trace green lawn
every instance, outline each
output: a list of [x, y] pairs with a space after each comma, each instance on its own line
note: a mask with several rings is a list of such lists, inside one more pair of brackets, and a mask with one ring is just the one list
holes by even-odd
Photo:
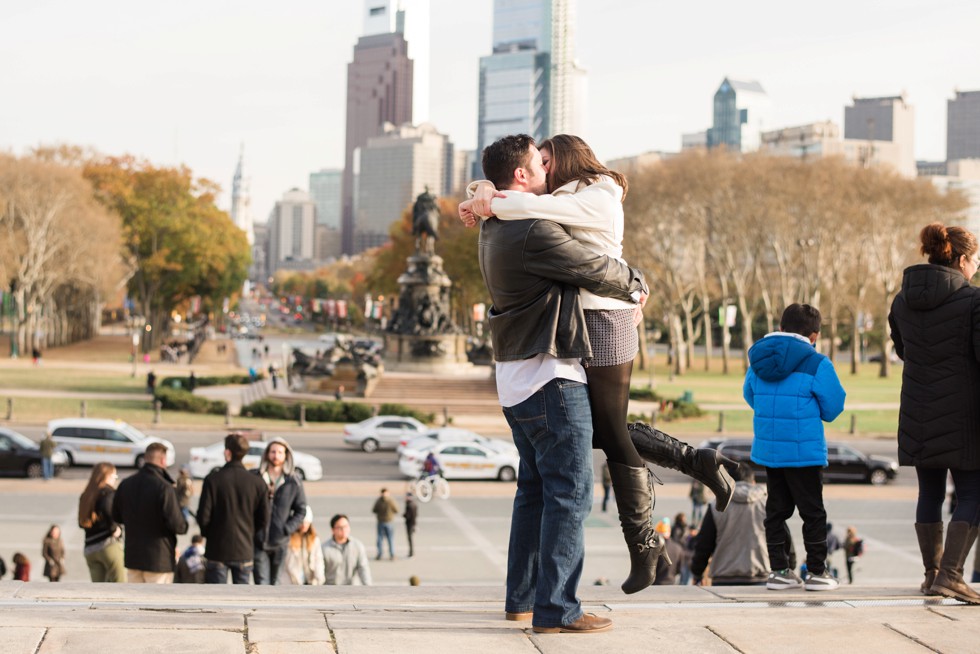
[[6, 368], [0, 374], [0, 389], [55, 390], [73, 392], [145, 393], [145, 372], [135, 378], [127, 374], [109, 371], [85, 370], [46, 363], [39, 368]]
[[[697, 404], [734, 404], [745, 409], [725, 411], [725, 431], [734, 434], [751, 434], [751, 411], [742, 398], [742, 385], [744, 377], [740, 360], [734, 361], [729, 375], [721, 374], [721, 360], [714, 361], [711, 372], [703, 371], [703, 360], [695, 360], [695, 369], [681, 376], [676, 376], [671, 380], [667, 372], [665, 357], [659, 357], [654, 372], [654, 388], [659, 395], [670, 398], [680, 397], [685, 391], [691, 391]], [[837, 366], [837, 372], [847, 393], [846, 406], [868, 403], [899, 403], [901, 384], [901, 366], [893, 366], [891, 377], [883, 379], [878, 376], [878, 365], [865, 364], [857, 375], [851, 375], [849, 366]], [[846, 435], [850, 430], [852, 413], [857, 416], [857, 435], [889, 437], [896, 433], [898, 410], [863, 409], [854, 411], [846, 409], [841, 416], [826, 428], [831, 437]], [[662, 424], [667, 431], [689, 434], [703, 434], [717, 431], [719, 420], [717, 412], [709, 412], [705, 417]], [[650, 373], [634, 368], [633, 387], [649, 387]]]
[[[161, 424], [153, 425], [154, 412], [149, 401], [133, 400], [86, 400], [86, 416], [90, 418], [102, 418], [120, 420], [151, 430], [155, 427], [163, 428], [188, 427], [207, 429], [223, 429], [225, 425], [225, 416], [169, 411], [161, 411]], [[18, 398], [13, 399], [13, 420], [19, 423], [43, 424], [52, 419], [80, 416], [81, 401], [76, 399], [52, 398]], [[252, 418], [233, 416], [232, 427], [253, 427], [269, 431], [297, 426], [296, 421], [288, 421]], [[341, 423], [307, 423], [307, 430], [335, 430]], [[6, 417], [6, 400], [0, 391], [0, 417]]]

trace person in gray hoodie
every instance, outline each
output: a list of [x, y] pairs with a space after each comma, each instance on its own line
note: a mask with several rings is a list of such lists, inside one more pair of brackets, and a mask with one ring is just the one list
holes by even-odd
[[764, 525], [767, 490], [765, 486], [755, 485], [752, 468], [744, 463], [739, 463], [733, 476], [736, 481], [734, 493], [726, 512], [718, 512], [713, 506], [706, 512], [696, 542], [691, 568], [695, 585], [702, 585], [709, 559], [711, 564], [710, 576], [712, 585], [743, 585], [766, 584], [769, 572], [769, 563]]
[[301, 525], [306, 514], [306, 499], [301, 479], [294, 472], [293, 452], [285, 440], [277, 437], [269, 442], [262, 457], [257, 473], [268, 487], [271, 508], [270, 519], [265, 529], [256, 533], [253, 574], [255, 585], [279, 585], [280, 572], [283, 568], [290, 537]]

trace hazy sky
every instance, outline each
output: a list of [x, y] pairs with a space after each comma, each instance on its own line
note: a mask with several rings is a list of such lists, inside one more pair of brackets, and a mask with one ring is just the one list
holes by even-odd
[[[0, 0], [0, 149], [21, 153], [33, 145], [63, 142], [92, 146], [107, 154], [133, 153], [161, 165], [185, 163], [198, 175], [215, 180], [226, 190], [219, 202], [224, 209], [241, 142], [252, 179], [253, 214], [264, 222], [276, 199], [291, 187], [307, 188], [309, 171], [343, 165], [346, 69], [361, 28], [362, 0], [225, 0], [177, 0], [169, 3], [126, 0]], [[589, 75], [589, 125], [584, 135], [601, 158], [680, 148], [680, 133], [702, 130], [710, 123], [712, 95], [725, 76], [759, 80], [771, 97], [776, 127], [829, 119], [843, 124], [843, 108], [853, 96], [894, 95], [905, 91], [916, 112], [916, 157], [924, 160], [945, 158], [946, 102], [955, 90], [980, 90], [980, 3], [975, 0], [828, 0], [812, 4], [770, 0], [670, 2], [651, 0], [578, 0], [577, 55]], [[431, 0], [432, 122], [462, 148], [476, 147], [478, 59], [491, 49], [492, 0]]]

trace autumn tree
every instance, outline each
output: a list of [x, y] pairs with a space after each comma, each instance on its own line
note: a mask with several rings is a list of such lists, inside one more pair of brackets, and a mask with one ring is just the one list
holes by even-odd
[[118, 220], [95, 201], [90, 187], [77, 168], [41, 156], [0, 156], [0, 284], [12, 291], [15, 302], [14, 343], [21, 352], [34, 347], [42, 348], [93, 336], [97, 332], [104, 299], [117, 290], [128, 273], [119, 258], [120, 232]]
[[[674, 343], [694, 344], [702, 327], [709, 357], [712, 306], [724, 307], [731, 301], [737, 306], [745, 366], [756, 317], [764, 317], [768, 332], [776, 329], [781, 311], [791, 302], [806, 302], [822, 308], [833, 355], [841, 323], [850, 323], [854, 370], [858, 359], [857, 342], [863, 317], [872, 316], [879, 326], [884, 325], [890, 305], [900, 286], [903, 268], [915, 262], [918, 229], [934, 219], [950, 224], [960, 221], [966, 202], [958, 192], [942, 193], [926, 180], [909, 180], [885, 169], [862, 169], [835, 157], [807, 161], [756, 154], [744, 155], [717, 150], [684, 153], [634, 175], [626, 205], [626, 257], [651, 275], [651, 308], [662, 312]], [[882, 331], [882, 375], [888, 375], [890, 341]], [[727, 324], [721, 320], [723, 365], [728, 372]], [[691, 319], [700, 313], [700, 326]]]
[[194, 178], [189, 168], [160, 168], [129, 156], [95, 159], [84, 164], [84, 175], [92, 183], [97, 199], [121, 217], [124, 237], [123, 257], [135, 271], [129, 282], [129, 291], [152, 330], [143, 343], [144, 351], [154, 347], [156, 334], [164, 333], [172, 311], [196, 296], [201, 296], [205, 309], [215, 310], [244, 283], [250, 261], [250, 250], [245, 236], [214, 203], [217, 187], [207, 180]]

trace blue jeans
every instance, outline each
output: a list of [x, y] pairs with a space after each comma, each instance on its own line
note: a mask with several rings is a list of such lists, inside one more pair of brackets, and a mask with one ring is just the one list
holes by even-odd
[[381, 559], [383, 555], [383, 541], [387, 540], [389, 555], [393, 560], [395, 556], [393, 544], [394, 534], [394, 527], [392, 522], [378, 522], [377, 529], [377, 558]]
[[48, 457], [45, 457], [41, 459], [42, 465], [42, 475], [44, 480], [51, 479], [54, 475], [54, 469], [52, 459]]
[[218, 561], [208, 560], [206, 565], [205, 576], [205, 583], [210, 584], [226, 584], [229, 570], [232, 572], [232, 580], [234, 584], [248, 584], [253, 566], [253, 561], [229, 562], [223, 563]]
[[593, 490], [592, 423], [588, 392], [585, 384], [556, 378], [522, 403], [503, 409], [520, 456], [517, 489], [514, 500], [509, 544], [505, 610], [514, 613], [533, 611], [533, 625], [543, 627], [563, 626], [578, 620], [583, 614], [576, 592], [582, 573], [584, 557], [584, 521], [591, 511]]
[[288, 541], [285, 541], [281, 547], [277, 549], [271, 550], [256, 548], [254, 552], [254, 560], [253, 577], [255, 585], [280, 585], [280, 574], [285, 558]]

